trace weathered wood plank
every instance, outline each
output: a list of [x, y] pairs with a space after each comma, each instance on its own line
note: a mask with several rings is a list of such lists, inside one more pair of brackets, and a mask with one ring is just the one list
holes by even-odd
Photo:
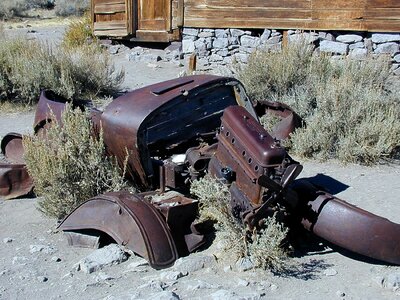
[[97, 6], [95, 5], [108, 4], [115, 4], [124, 3], [124, 0], [93, 0], [94, 5]]
[[117, 4], [100, 4], [96, 5], [94, 10], [95, 14], [110, 14], [120, 12], [125, 12], [126, 9], [125, 4], [126, 3], [119, 3]]
[[275, 19], [271, 18], [251, 19], [247, 20], [239, 19], [224, 19], [214, 20], [211, 22], [204, 19], [189, 19], [185, 18], [185, 26], [191, 27], [208, 28], [246, 28], [250, 29], [255, 28], [264, 28], [287, 29], [321, 30], [355, 30], [359, 31], [366, 30], [364, 22], [360, 20], [308, 20], [281, 18]]
[[384, 20], [398, 20], [400, 23], [400, 8], [373, 8], [375, 9], [370, 9], [365, 12], [365, 18], [368, 19], [381, 19], [381, 22], [384, 22]]
[[126, 20], [126, 14], [124, 13], [116, 13], [114, 14], [96, 14], [95, 17], [95, 23], [102, 22], [109, 22]]
[[[208, 6], [232, 7], [246, 7], [269, 8], [284, 8], [291, 9], [289, 8], [302, 9], [309, 9], [311, 6], [311, 0], [228, 0], [230, 1], [224, 0], [206, 0], [201, 4]], [[195, 5], [199, 5], [197, 0]]]
[[362, 10], [365, 8], [366, 2], [368, 0], [312, 0], [311, 3], [311, 7], [314, 11], [314, 9], [320, 10], [329, 9], [357, 9]]
[[398, 20], [385, 20], [383, 23], [382, 20], [377, 20], [371, 19], [365, 21], [366, 26], [365, 24], [367, 30], [373, 32], [400, 32], [400, 21]]
[[216, 7], [198, 8], [194, 8], [186, 7], [184, 12], [185, 16], [185, 19], [207, 19], [211, 23], [218, 22], [218, 19], [227, 18], [236, 19], [246, 21], [246, 20], [250, 21], [254, 19], [274, 18], [275, 19], [283, 18], [296, 19], [311, 19], [311, 10], [283, 9], [262, 8], [232, 7]]
[[104, 22], [96, 22], [94, 25], [94, 29], [95, 31], [100, 30], [108, 30], [121, 29], [125, 29], [126, 31], [126, 22], [124, 21], [108, 21]]
[[398, 0], [367, 0], [366, 6], [367, 8], [367, 10], [371, 8], [400, 8], [400, 1]]
[[349, 9], [345, 10], [336, 9], [332, 10], [312, 10], [312, 19], [327, 20], [351, 20], [362, 19], [364, 16], [364, 12], [361, 10], [351, 10]]
[[118, 37], [124, 37], [129, 35], [129, 34], [125, 28], [125, 30], [121, 29], [112, 30], [95, 30], [94, 33], [97, 36], [101, 36]]
[[141, 30], [137, 30], [135, 40], [146, 41], [151, 41], [168, 42], [169, 40], [169, 36], [167, 32], [165, 31], [155, 31]]

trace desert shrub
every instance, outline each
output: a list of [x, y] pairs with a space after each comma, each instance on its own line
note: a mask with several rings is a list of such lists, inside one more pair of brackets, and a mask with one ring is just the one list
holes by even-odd
[[252, 236], [252, 242], [248, 244], [248, 252], [250, 253], [250, 257], [255, 267], [277, 271], [285, 270], [289, 267], [292, 267], [288, 260], [287, 254], [282, 246], [282, 241], [286, 239], [289, 230], [281, 224], [277, 222], [275, 216], [264, 219], [264, 228], [257, 232], [255, 231]]
[[230, 194], [228, 188], [217, 180], [208, 176], [193, 182], [191, 186], [191, 193], [200, 199], [200, 222], [209, 219], [217, 222], [216, 225], [226, 242], [226, 247], [229, 247], [229, 252], [234, 259], [245, 256], [247, 253], [244, 227], [235, 220], [231, 212], [229, 204], [230, 200]]
[[56, 0], [30, 0], [26, 2], [29, 2], [30, 7], [48, 8], [50, 8], [54, 7], [55, 1]]
[[[312, 47], [301, 43], [292, 43], [280, 53], [273, 53], [258, 51], [251, 57], [248, 66], [239, 72], [239, 76], [246, 86], [250, 96], [255, 100], [261, 100], [265, 99], [283, 102], [293, 107], [296, 112], [305, 119], [305, 127], [296, 131], [291, 137], [291, 150], [298, 155], [322, 159], [337, 158], [344, 162], [355, 162], [365, 164], [373, 164], [384, 158], [396, 157], [400, 142], [400, 104], [399, 95], [389, 89], [392, 82], [387, 61], [380, 59], [369, 58], [363, 61], [354, 61], [349, 59], [333, 60], [325, 55], [315, 55], [312, 51]], [[265, 117], [261, 120], [269, 127], [271, 122]]]
[[286, 237], [287, 229], [277, 222], [274, 217], [265, 219], [265, 227], [259, 232], [254, 231], [250, 235], [244, 226], [237, 221], [232, 215], [230, 205], [230, 194], [227, 186], [211, 176], [207, 176], [199, 180], [193, 182], [191, 186], [191, 193], [195, 195], [200, 200], [200, 221], [210, 220], [216, 221], [217, 228], [221, 234], [224, 241], [225, 252], [230, 259], [236, 260], [242, 257], [249, 257], [255, 267], [278, 271], [284, 269], [289, 266], [287, 252], [281, 247], [283, 241]]
[[89, 10], [89, 4], [90, 4], [89, 0], [56, 0], [55, 3], [55, 8], [54, 8], [56, 15], [61, 16], [82, 16], [85, 12]]
[[77, 47], [88, 44], [95, 39], [94, 35], [92, 34], [91, 21], [90, 17], [87, 14], [80, 19], [72, 21], [69, 25], [64, 34], [63, 41], [63, 45], [67, 47]]
[[39, 202], [39, 209], [47, 216], [61, 219], [79, 204], [88, 199], [106, 191], [117, 191], [126, 187], [122, 172], [114, 159], [106, 157], [102, 131], [98, 139], [92, 136], [92, 125], [86, 114], [78, 109], [73, 110], [68, 104], [61, 118], [61, 124], [55, 121], [51, 123], [44, 139], [42, 135], [37, 135], [24, 137], [23, 142], [25, 153], [25, 158], [28, 170], [34, 181], [36, 195], [44, 197]]
[[87, 99], [103, 94], [111, 94], [115, 92], [122, 81], [124, 75], [123, 71], [115, 72], [114, 66], [110, 62], [108, 53], [102, 50], [96, 45], [86, 45], [76, 48], [61, 47], [57, 49], [46, 44], [35, 41], [29, 41], [19, 38], [6, 38], [0, 45], [0, 100], [6, 100], [13, 99], [20, 102], [31, 103], [37, 101], [40, 91], [44, 89], [50, 89], [68, 99], [79, 98]]
[[27, 10], [33, 8], [52, 8], [54, 5], [54, 0], [2, 0], [0, 3], [0, 18], [8, 19], [17, 16], [24, 16]]
[[24, 0], [4, 0], [0, 1], [0, 18], [5, 18], [7, 19], [16, 16], [20, 16], [29, 8], [28, 1]]

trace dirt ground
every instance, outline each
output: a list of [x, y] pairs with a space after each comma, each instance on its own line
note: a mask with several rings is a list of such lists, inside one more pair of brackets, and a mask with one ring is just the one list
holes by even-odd
[[[400, 299], [400, 292], [396, 289], [400, 283], [400, 267], [387, 265], [360, 258], [330, 247], [323, 241], [305, 239], [293, 260], [299, 268], [290, 274], [273, 274], [269, 272], [251, 270], [244, 272], [238, 271], [234, 263], [214, 261], [220, 250], [216, 241], [209, 247], [182, 259], [174, 266], [166, 270], [157, 271], [143, 264], [139, 258], [133, 256], [124, 262], [90, 274], [77, 270], [76, 264], [95, 250], [69, 247], [63, 234], [55, 230], [55, 221], [45, 217], [36, 209], [37, 199], [22, 199], [6, 201], [0, 199], [0, 299], [226, 299]], [[320, 163], [306, 160], [301, 177], [312, 177], [331, 192], [353, 204], [400, 224], [400, 166], [391, 164], [372, 167], [353, 165], [344, 166], [336, 162]], [[124, 84], [126, 89], [133, 89], [148, 84], [176, 77], [184, 69], [171, 62], [160, 62], [155, 65], [128, 61], [124, 52], [113, 56], [116, 65], [124, 68], [127, 74]], [[25, 133], [30, 133], [34, 115], [33, 111], [20, 113], [0, 113], [0, 137], [11, 131]], [[23, 34], [43, 39], [58, 40], [65, 27], [39, 26], [25, 27], [18, 28], [7, 29], [13, 34]], [[387, 288], [381, 282], [386, 278], [392, 278]]]

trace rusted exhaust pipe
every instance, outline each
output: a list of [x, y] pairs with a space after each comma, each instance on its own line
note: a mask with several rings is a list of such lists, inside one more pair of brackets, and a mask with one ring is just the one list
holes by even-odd
[[308, 202], [306, 214], [302, 221], [304, 227], [318, 236], [336, 245], [362, 255], [390, 263], [400, 265], [400, 224], [396, 224], [385, 218], [373, 214], [326, 193], [320, 193], [315, 200]]

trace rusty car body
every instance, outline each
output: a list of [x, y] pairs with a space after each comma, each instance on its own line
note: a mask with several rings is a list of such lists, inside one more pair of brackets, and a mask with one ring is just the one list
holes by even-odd
[[[281, 143], [298, 127], [302, 125], [301, 118], [288, 106], [275, 102], [252, 103], [247, 97], [244, 87], [237, 79], [205, 75], [175, 79], [139, 89], [118, 97], [102, 111], [89, 107], [94, 131], [98, 133], [101, 125], [108, 155], [116, 156], [121, 165], [128, 154], [128, 178], [134, 181], [142, 193], [115, 192], [97, 196], [84, 202], [59, 223], [59, 228], [65, 232], [71, 245], [86, 246], [99, 246], [104, 238], [110, 238], [147, 259], [153, 268], [163, 268], [172, 265], [177, 258], [195, 250], [205, 242], [195, 225], [199, 201], [190, 197], [190, 185], [192, 181], [210, 174], [228, 186], [231, 196], [230, 205], [233, 216], [251, 230], [261, 228], [263, 219], [278, 213], [283, 221], [292, 224], [302, 224], [304, 228], [334, 244], [360, 254], [394, 264], [400, 264], [400, 225], [351, 205], [319, 189], [306, 180], [295, 180], [302, 170], [302, 166], [290, 156]], [[23, 151], [20, 135], [10, 134], [3, 139], [1, 146], [3, 152], [10, 163], [0, 167], [9, 170], [0, 174], [0, 193], [9, 197], [22, 195], [32, 188], [33, 184], [23, 164]], [[33, 128], [36, 133], [45, 130], [52, 118], [60, 119], [66, 100], [49, 92], [43, 92], [40, 98]], [[279, 116], [281, 120], [270, 133], [259, 124], [258, 116], [267, 112]]]

